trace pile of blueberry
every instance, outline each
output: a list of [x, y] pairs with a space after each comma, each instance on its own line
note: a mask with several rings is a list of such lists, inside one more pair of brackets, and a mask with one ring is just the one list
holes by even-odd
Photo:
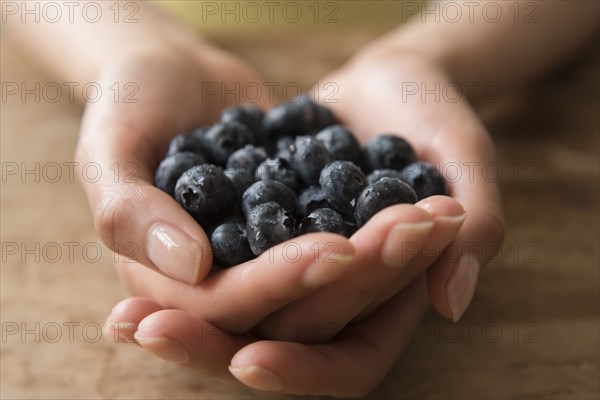
[[304, 96], [293, 102], [282, 104], [265, 113], [255, 106], [231, 107], [222, 113], [220, 122], [210, 127], [202, 127], [190, 133], [176, 136], [171, 142], [165, 158], [160, 164], [155, 175], [155, 185], [170, 195], [210, 234], [215, 264], [222, 267], [232, 266], [254, 258], [273, 246], [302, 234], [325, 231], [350, 236], [381, 209], [399, 203], [413, 203], [428, 196], [446, 193], [444, 179], [432, 164], [418, 161], [411, 145], [397, 135], [385, 134], [372, 138], [363, 149], [350, 131], [338, 124], [330, 110]]

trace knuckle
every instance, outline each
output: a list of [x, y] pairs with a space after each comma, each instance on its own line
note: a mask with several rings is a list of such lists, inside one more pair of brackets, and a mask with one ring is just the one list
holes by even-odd
[[107, 197], [98, 203], [94, 210], [94, 222], [95, 228], [103, 242], [112, 250], [115, 247], [116, 241], [115, 233], [120, 212], [119, 210], [122, 204], [122, 202], [117, 197]]
[[96, 204], [93, 211], [95, 228], [103, 242], [112, 250], [118, 247], [119, 235], [120, 229], [128, 225], [127, 218], [132, 214], [139, 203], [139, 196], [133, 195], [127, 190], [123, 191], [120, 187], [118, 193], [116, 189], [101, 194], [101, 198]]

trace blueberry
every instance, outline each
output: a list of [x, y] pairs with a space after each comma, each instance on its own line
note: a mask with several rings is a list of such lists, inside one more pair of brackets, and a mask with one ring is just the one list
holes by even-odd
[[364, 150], [364, 159], [366, 167], [369, 172], [379, 169], [391, 169], [400, 170], [409, 164], [416, 161], [416, 155], [414, 150], [410, 144], [405, 140], [397, 136], [390, 134], [385, 134], [373, 138], [368, 142]]
[[253, 253], [258, 256], [268, 249], [276, 245], [292, 238], [295, 236], [295, 228], [296, 222], [290, 212], [276, 202], [270, 201], [257, 206], [247, 215], [247, 226], [248, 242]]
[[312, 212], [305, 218], [301, 221], [300, 229], [301, 233], [305, 234], [313, 232], [327, 232], [336, 233], [345, 236], [347, 235], [347, 228], [346, 223], [340, 214], [333, 210], [328, 208], [318, 208]]
[[221, 122], [227, 122], [234, 121], [244, 125], [253, 132], [256, 138], [260, 138], [263, 136], [262, 125], [262, 121], [264, 117], [264, 113], [259, 107], [248, 105], [250, 106], [232, 106], [223, 111], [221, 115]]
[[287, 151], [289, 152], [289, 147], [294, 143], [295, 139], [294, 137], [290, 136], [283, 136], [278, 139], [276, 143], [276, 147], [278, 152]]
[[331, 155], [332, 160], [344, 160], [356, 162], [358, 161], [361, 153], [360, 145], [352, 133], [341, 125], [332, 125], [319, 132], [315, 137], [318, 140], [322, 142]]
[[332, 113], [326, 108], [313, 102], [308, 96], [300, 96], [297, 100], [279, 105], [268, 112], [263, 119], [263, 129], [268, 137], [272, 140], [285, 135], [295, 136], [315, 133], [325, 127], [334, 123], [334, 118]]
[[245, 223], [241, 222], [227, 222], [218, 226], [212, 233], [210, 237], [213, 253], [214, 263], [222, 267], [228, 267], [242, 263], [254, 258], [254, 254], [249, 246]]
[[353, 217], [351, 218], [347, 218], [344, 220], [346, 228], [346, 235], [347, 237], [351, 237], [359, 228], [359, 227], [355, 219]]
[[356, 199], [355, 211], [354, 216], [359, 227], [365, 224], [373, 215], [387, 207], [401, 203], [409, 203], [413, 204], [417, 202], [417, 197], [414, 191], [408, 184], [397, 178], [383, 178], [375, 183], [366, 187]]
[[331, 208], [331, 206], [327, 200], [325, 193], [319, 186], [311, 186], [306, 189], [298, 196], [297, 201], [297, 208], [299, 216], [307, 216], [313, 211], [319, 208]]
[[241, 223], [245, 228], [246, 221], [244, 216], [240, 214], [229, 214], [219, 220], [215, 221], [208, 225], [202, 227], [209, 239], [212, 235], [212, 234], [220, 225], [228, 223]]
[[157, 187], [174, 197], [175, 186], [180, 176], [189, 169], [197, 165], [204, 164], [206, 161], [201, 155], [189, 152], [180, 152], [166, 158], [162, 161], [156, 171], [154, 180]]
[[198, 139], [202, 142], [206, 144], [206, 133], [210, 130], [211, 126], [202, 126], [192, 131], [189, 135], [194, 137]]
[[232, 210], [232, 213], [242, 213], [242, 198], [243, 194], [255, 181], [253, 177], [247, 170], [243, 169], [226, 169], [224, 172], [227, 177], [231, 182], [233, 186], [235, 193], [235, 197]]
[[206, 133], [206, 140], [210, 147], [212, 157], [217, 164], [224, 165], [231, 154], [248, 144], [253, 144], [257, 141], [255, 135], [243, 124], [233, 121], [223, 122], [213, 125]]
[[317, 185], [321, 171], [331, 160], [329, 153], [325, 147], [321, 142], [310, 136], [298, 136], [295, 140], [294, 144], [289, 148], [292, 158], [293, 167], [302, 181], [307, 185]]
[[284, 184], [294, 191], [298, 188], [298, 177], [296, 172], [292, 167], [289, 161], [284, 158], [270, 158], [266, 160], [256, 169], [255, 176], [255, 180], [262, 180], [266, 181], [271, 180], [278, 181]]
[[447, 193], [446, 188], [445, 181], [443, 177], [433, 164], [425, 162], [415, 162], [405, 167], [401, 172], [401, 179], [410, 185], [416, 193], [419, 200], [434, 195], [444, 195]]
[[206, 161], [210, 161], [210, 150], [206, 144], [196, 132], [205, 131], [205, 128], [200, 128], [190, 134], [181, 134], [174, 137], [170, 143], [165, 158], [169, 157], [181, 152], [190, 152], [195, 153], [203, 157]]
[[235, 151], [228, 159], [226, 165], [226, 169], [237, 169], [242, 168], [248, 171], [253, 176], [256, 169], [263, 161], [267, 159], [267, 154], [264, 148], [260, 147], [256, 147], [253, 145], [247, 145]]
[[244, 192], [242, 198], [242, 206], [244, 214], [247, 218], [253, 208], [264, 203], [273, 201], [279, 203], [285, 210], [293, 213], [295, 210], [296, 195], [290, 188], [278, 181], [268, 180], [270, 181], [257, 181]]
[[184, 208], [190, 214], [202, 225], [207, 225], [211, 222], [219, 219], [229, 211], [234, 203], [235, 194], [234, 187], [221, 168], [211, 164], [203, 164], [187, 170], [178, 180], [175, 189], [175, 198]]
[[321, 172], [319, 181], [320, 185], [333, 209], [345, 215], [352, 215], [354, 208], [354, 200], [367, 185], [367, 180], [361, 169], [353, 163], [349, 161], [334, 161], [326, 166]]
[[242, 169], [226, 169], [224, 172], [227, 177], [231, 182], [234, 188], [236, 195], [236, 197], [241, 199], [242, 195], [248, 187], [250, 187], [255, 181], [253, 177], [248, 170]]
[[373, 184], [382, 178], [386, 177], [391, 178], [395, 178], [402, 179], [402, 174], [400, 171], [391, 169], [377, 169], [379, 170], [375, 170], [368, 175], [367, 178], [369, 184]]
[[316, 104], [315, 117], [312, 126], [312, 131], [316, 132], [320, 131], [329, 126], [336, 124], [336, 120], [334, 115], [330, 109], [320, 104]]
[[307, 124], [307, 120], [311, 119], [310, 113], [310, 109], [306, 109], [294, 102], [289, 102], [277, 106], [267, 112], [263, 121], [263, 130], [269, 140], [275, 140], [280, 137], [286, 135], [290, 135], [295, 136], [304, 132]]

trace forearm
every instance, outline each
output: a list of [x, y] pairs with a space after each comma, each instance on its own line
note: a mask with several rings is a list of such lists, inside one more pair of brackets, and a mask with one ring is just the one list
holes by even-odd
[[[54, 2], [58, 7], [49, 7], [46, 2], [4, 2], [1, 7], [3, 27], [7, 34], [56, 76], [69, 81], [86, 82], [95, 80], [102, 69], [109, 63], [133, 51], [156, 48], [202, 47], [201, 40], [196, 36], [152, 6], [149, 1], [129, 1], [124, 2], [106, 1]], [[56, 21], [57, 9], [61, 17]]]
[[408, 23], [389, 33], [376, 42], [370, 51], [380, 51], [389, 53], [410, 52], [430, 58], [444, 67], [452, 79], [460, 83], [493, 81], [505, 85], [537, 78], [561, 61], [578, 51], [598, 35], [599, 3], [594, 1], [553, 1], [535, 0], [537, 1], [432, 2], [420, 11], [415, 11]]

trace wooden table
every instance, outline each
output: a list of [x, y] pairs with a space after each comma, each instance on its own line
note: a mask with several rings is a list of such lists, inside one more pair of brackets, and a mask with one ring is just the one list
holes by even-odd
[[[500, 258], [484, 270], [473, 304], [459, 324], [451, 324], [431, 312], [414, 335], [414, 341], [371, 397], [385, 399], [498, 399], [513, 398], [598, 399], [599, 393], [599, 123], [599, 54], [590, 52], [546, 81], [535, 83], [534, 103], [529, 96], [507, 108], [501, 116], [490, 114], [487, 123], [497, 140], [503, 174], [501, 181], [509, 230]], [[149, 356], [133, 346], [116, 345], [99, 337], [99, 328], [113, 304], [125, 296], [111, 264], [112, 256], [99, 242], [82, 189], [67, 176], [78, 133], [81, 109], [65, 98], [55, 103], [11, 96], [1, 104], [2, 209], [1, 214], [2, 253], [1, 284], [2, 335], [1, 394], [2, 399], [89, 399], [104, 398], [135, 399], [160, 398], [189, 399], [257, 398], [251, 393], [225, 386]], [[356, 31], [340, 45], [332, 36], [307, 37], [290, 53], [284, 37], [221, 43], [250, 60], [271, 80], [301, 82], [305, 87], [347, 58], [355, 48], [376, 34], [369, 31]], [[51, 80], [4, 37], [2, 41], [2, 81], [32, 84]], [[303, 49], [310, 50], [318, 63], [302, 58]], [[38, 168], [38, 172], [12, 175], [14, 171]]]

